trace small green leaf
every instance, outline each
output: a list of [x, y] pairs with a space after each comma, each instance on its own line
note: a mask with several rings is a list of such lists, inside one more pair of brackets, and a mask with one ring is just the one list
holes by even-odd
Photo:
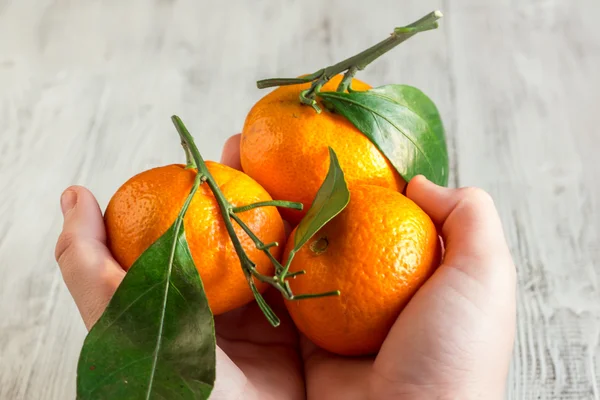
[[434, 103], [418, 89], [404, 85], [387, 85], [366, 91], [353, 91], [349, 93], [337, 92], [319, 92], [320, 96], [339, 113], [345, 117], [373, 142], [378, 149], [385, 155], [398, 172], [407, 182], [415, 176], [421, 174], [437, 184], [446, 186], [448, 182], [449, 165], [447, 148], [444, 130], [439, 113]]
[[341, 168], [336, 155], [332, 148], [329, 148], [330, 162], [329, 169], [325, 179], [320, 187], [310, 208], [299, 224], [296, 230], [293, 253], [298, 251], [312, 236], [346, 207], [350, 199], [350, 194]]
[[192, 195], [193, 190], [177, 221], [153, 244], [136, 261], [113, 296], [105, 312], [86, 337], [78, 364], [77, 399], [208, 399], [214, 385], [216, 364], [214, 323], [201, 280], [193, 262], [181, 222]]

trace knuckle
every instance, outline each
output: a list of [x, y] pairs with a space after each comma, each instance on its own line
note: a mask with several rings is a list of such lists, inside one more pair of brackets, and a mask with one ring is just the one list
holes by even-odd
[[55, 249], [55, 258], [58, 263], [61, 264], [61, 262], [67, 254], [71, 253], [79, 246], [80, 240], [75, 234], [67, 232], [62, 232], [59, 237]]
[[467, 187], [460, 190], [464, 193], [462, 193], [464, 199], [466, 199], [470, 202], [481, 205], [489, 205], [489, 204], [493, 205], [494, 201], [491, 195], [486, 191], [480, 188], [476, 187]]

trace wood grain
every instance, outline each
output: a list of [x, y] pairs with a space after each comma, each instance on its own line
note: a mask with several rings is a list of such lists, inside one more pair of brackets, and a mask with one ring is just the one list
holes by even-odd
[[58, 203], [61, 190], [74, 183], [90, 187], [103, 209], [114, 190], [132, 174], [153, 166], [181, 161], [181, 152], [169, 118], [175, 112], [186, 121], [207, 159], [217, 159], [226, 137], [239, 131], [250, 106], [265, 93], [254, 88], [254, 81], [264, 77], [298, 75], [342, 59], [380, 40], [395, 26], [408, 23], [434, 9], [444, 10], [441, 31], [418, 35], [359, 75], [374, 85], [401, 82], [419, 87], [438, 103], [448, 131], [453, 185], [484, 187], [495, 197], [519, 272], [519, 327], [508, 391], [510, 399], [600, 399], [600, 179], [600, 134], [600, 38], [595, 25], [600, 6], [596, 0], [395, 1], [257, 1], [201, 2], [190, 0], [122, 1], [0, 0], [0, 289], [0, 399], [74, 399], [76, 362], [85, 330], [53, 259], [53, 248], [62, 223]]
[[518, 335], [509, 392], [513, 399], [598, 399], [600, 306], [598, 233], [600, 182], [591, 177], [600, 170], [600, 163], [593, 153], [600, 143], [596, 130], [600, 119], [598, 112], [600, 79], [600, 36], [593, 34], [593, 15], [600, 13], [600, 3], [593, 1], [560, 2], [556, 1], [494, 2], [494, 6], [474, 0], [451, 5], [448, 10], [453, 74], [455, 79], [456, 135], [459, 184], [482, 186], [493, 194], [500, 209], [519, 272], [519, 306]]

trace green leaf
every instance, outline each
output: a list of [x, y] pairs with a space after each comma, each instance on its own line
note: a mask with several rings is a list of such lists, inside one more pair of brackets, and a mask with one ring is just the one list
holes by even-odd
[[445, 134], [439, 113], [434, 103], [418, 89], [404, 85], [387, 85], [366, 91], [336, 92], [320, 92], [319, 94], [327, 104], [333, 107], [337, 112], [345, 117], [373, 142], [378, 149], [385, 155], [398, 172], [407, 182], [415, 176], [421, 174], [433, 182], [444, 186], [448, 185], [449, 164]]
[[310, 208], [299, 224], [296, 230], [293, 252], [298, 251], [312, 236], [346, 207], [350, 199], [350, 194], [341, 168], [336, 155], [332, 148], [329, 148], [330, 162], [329, 169], [325, 179], [320, 187]]
[[182, 221], [194, 189], [180, 215], [171, 228], [144, 252], [134, 264], [115, 293], [102, 316], [86, 337], [78, 364], [77, 399], [208, 399], [214, 385], [216, 364], [214, 322], [199, 275], [195, 267], [185, 237]]

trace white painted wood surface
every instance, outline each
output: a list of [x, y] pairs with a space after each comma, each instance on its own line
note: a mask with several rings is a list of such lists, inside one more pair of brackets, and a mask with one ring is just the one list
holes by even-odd
[[600, 179], [600, 32], [597, 28], [600, 4], [597, 0], [382, 1], [278, 1], [114, 0], [92, 1], [56, 0], [0, 0], [0, 399], [74, 399], [76, 362], [85, 331], [53, 259], [53, 247], [62, 222], [57, 201], [62, 190], [70, 184], [84, 184], [96, 194], [102, 207], [125, 178], [150, 167], [180, 161], [182, 154], [169, 118], [174, 112], [182, 116], [194, 133], [204, 155], [215, 160], [226, 137], [240, 130], [248, 109], [264, 93], [254, 88], [255, 79], [309, 72], [359, 51], [384, 37], [395, 26], [408, 23], [437, 7], [445, 12], [440, 31], [417, 36], [368, 68], [359, 76], [373, 84], [406, 83], [422, 88], [439, 106], [447, 127], [453, 167], [452, 184], [481, 186], [494, 194], [519, 271], [519, 328], [508, 392], [510, 399], [600, 399]]

